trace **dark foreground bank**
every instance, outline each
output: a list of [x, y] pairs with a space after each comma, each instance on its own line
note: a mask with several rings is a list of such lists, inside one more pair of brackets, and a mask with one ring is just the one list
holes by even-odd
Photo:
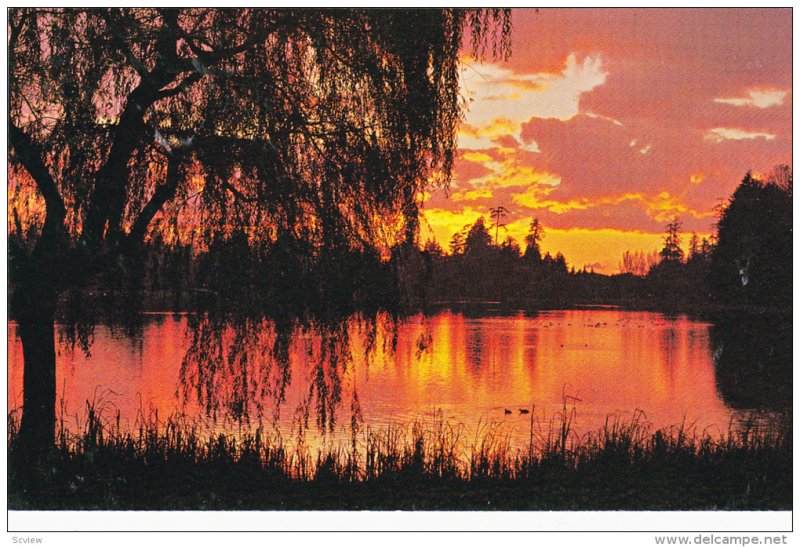
[[226, 510], [249, 509], [278, 510], [642, 510], [775, 510], [792, 508], [792, 441], [790, 424], [746, 425], [722, 438], [692, 434], [679, 427], [653, 432], [635, 418], [631, 423], [610, 422], [595, 434], [579, 438], [570, 431], [569, 413], [552, 423], [544, 435], [532, 420], [530, 446], [513, 450], [499, 433], [490, 430], [481, 439], [464, 442], [459, 428], [440, 421], [424, 427], [420, 424], [357, 433], [347, 448], [322, 453], [287, 447], [257, 430], [238, 439], [222, 436], [202, 438], [193, 427], [176, 418], [123, 433], [118, 426], [104, 427], [91, 413], [81, 436], [69, 437], [62, 429], [53, 452], [37, 465], [18, 450], [16, 419], [9, 418], [9, 508], [13, 510]]

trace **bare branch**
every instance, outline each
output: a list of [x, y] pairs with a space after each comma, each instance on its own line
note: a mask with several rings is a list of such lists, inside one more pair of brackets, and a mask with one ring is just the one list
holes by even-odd
[[26, 169], [33, 179], [45, 202], [46, 210], [45, 225], [43, 231], [58, 229], [63, 229], [63, 224], [66, 214], [65, 204], [56, 183], [44, 162], [43, 153], [40, 146], [36, 143], [23, 131], [17, 126], [9, 116], [8, 120], [9, 134], [9, 139], [14, 151], [14, 155]]
[[173, 87], [159, 91], [156, 95], [156, 100], [160, 100], [180, 94], [187, 89], [187, 88], [201, 80], [204, 75], [196, 71]]
[[227, 190], [233, 194], [237, 200], [247, 203], [253, 204], [259, 201], [255, 198], [249, 197], [245, 195], [228, 181], [226, 180], [222, 180], [222, 186]]
[[248, 33], [250, 37], [239, 45], [217, 50], [206, 51], [196, 46], [187, 32], [176, 22], [174, 25], [180, 37], [185, 40], [192, 52], [207, 66], [213, 64], [244, 52], [264, 40], [281, 26], [282, 22], [277, 20], [270, 25], [258, 30], [252, 28]]
[[[120, 232], [119, 222], [124, 209], [124, 198], [129, 175], [127, 163], [136, 145], [137, 137], [144, 128], [143, 119], [145, 111], [158, 100], [178, 94], [205, 75], [195, 67], [191, 60], [178, 58], [166, 43], [174, 45], [180, 37], [180, 29], [175, 17], [164, 17], [165, 24], [175, 31], [161, 37], [159, 47], [163, 52], [172, 51], [161, 56], [155, 66], [130, 95], [115, 131], [114, 139], [107, 160], [98, 172], [98, 180], [89, 206], [84, 229], [84, 239], [92, 244], [99, 244], [107, 225], [106, 237], [115, 236]], [[258, 32], [253, 33], [252, 37], [240, 45], [209, 53], [200, 60], [207, 66], [247, 50], [274, 31], [279, 26], [277, 21]], [[179, 73], [195, 71], [174, 87], [162, 90], [174, 81]]]
[[[129, 63], [136, 71], [142, 79], [150, 79], [150, 73], [144, 65], [136, 56], [121, 37], [115, 35], [112, 39], [112, 44], [124, 54]], [[101, 12], [101, 17], [107, 22], [105, 23], [109, 26], [122, 24], [116, 18], [113, 10]]]
[[187, 155], [184, 151], [176, 150], [168, 156], [168, 162], [166, 178], [163, 184], [159, 185], [148, 202], [144, 207], [135, 221], [128, 235], [128, 242], [135, 244], [140, 244], [143, 240], [151, 221], [164, 205], [174, 197], [180, 182], [181, 170], [182, 163]]

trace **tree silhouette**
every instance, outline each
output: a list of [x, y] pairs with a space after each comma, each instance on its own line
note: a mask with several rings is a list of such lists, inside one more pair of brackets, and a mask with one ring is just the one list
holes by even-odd
[[463, 254], [465, 241], [464, 240], [466, 236], [465, 232], [463, 230], [454, 233], [451, 237], [450, 244], [450, 250], [453, 255], [459, 254]]
[[684, 253], [681, 247], [681, 242], [680, 233], [681, 223], [678, 219], [674, 219], [673, 221], [667, 224], [667, 232], [664, 241], [664, 246], [660, 253], [662, 260], [669, 263], [680, 263], [683, 259]]
[[425, 244], [424, 248], [424, 252], [435, 258], [440, 258], [444, 256], [444, 252], [440, 244], [434, 239], [428, 239]]
[[465, 29], [470, 28], [473, 48], [479, 56], [490, 41], [496, 54], [507, 55], [510, 20], [507, 10], [391, 10], [149, 9], [14, 9], [9, 10], [8, 56], [10, 177], [16, 185], [35, 189], [41, 207], [24, 212], [14, 203], [18, 237], [10, 242], [10, 281], [13, 289], [12, 308], [18, 322], [25, 363], [21, 443], [40, 453], [52, 444], [55, 421], [55, 344], [53, 326], [56, 303], [64, 290], [81, 286], [97, 275], [137, 277], [136, 261], [143, 243], [164, 224], [191, 226], [207, 242], [217, 234], [244, 234], [246, 241], [298, 241], [321, 254], [376, 246], [389, 226], [400, 227], [395, 238], [412, 241], [418, 231], [416, 194], [428, 184], [447, 184], [452, 166], [456, 134], [463, 107], [458, 91], [459, 53]]
[[501, 219], [505, 216], [510, 212], [508, 209], [501, 205], [490, 209], [490, 213], [493, 219], [494, 217], [495, 237], [495, 246], [499, 245], [499, 227], [505, 227], [505, 224], [501, 224]]
[[777, 168], [765, 183], [748, 172], [726, 205], [722, 208], [718, 224], [718, 237], [711, 261], [711, 291], [718, 303], [728, 307], [791, 309], [792, 291], [792, 177], [790, 168], [783, 166]]
[[660, 252], [655, 250], [649, 253], [640, 250], [635, 252], [625, 251], [623, 254], [622, 260], [619, 265], [620, 273], [626, 274], [630, 274], [638, 276], [646, 276], [649, 270], [660, 262], [661, 258]]
[[464, 250], [465, 254], [474, 256], [477, 255], [485, 255], [491, 245], [492, 239], [485, 224], [484, 217], [479, 217], [473, 225], [469, 229], [464, 240]]
[[542, 257], [541, 256], [540, 243], [545, 234], [544, 230], [538, 218], [534, 218], [530, 224], [528, 233], [525, 238], [526, 248], [524, 255], [526, 259], [536, 262], [541, 262]]

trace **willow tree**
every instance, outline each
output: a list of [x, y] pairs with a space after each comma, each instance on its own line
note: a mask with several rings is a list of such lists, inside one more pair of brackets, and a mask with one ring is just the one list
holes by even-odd
[[387, 229], [408, 241], [417, 235], [417, 193], [433, 184], [447, 184], [453, 161], [457, 125], [464, 109], [458, 86], [461, 46], [466, 38], [478, 56], [490, 47], [497, 56], [508, 54], [509, 12], [501, 10], [295, 10], [199, 9], [10, 9], [9, 14], [9, 184], [34, 189], [36, 199], [10, 204], [15, 226], [10, 229], [10, 280], [24, 357], [24, 396], [20, 438], [24, 445], [45, 448], [53, 442], [55, 418], [55, 359], [54, 314], [61, 294], [126, 261], [167, 218], [185, 222], [187, 203], [204, 234], [240, 228], [252, 238], [289, 238], [319, 249], [374, 245]]

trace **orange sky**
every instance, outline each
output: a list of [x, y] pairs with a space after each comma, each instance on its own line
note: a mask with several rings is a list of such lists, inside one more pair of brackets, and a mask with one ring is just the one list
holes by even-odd
[[775, 164], [791, 164], [792, 44], [790, 9], [615, 10], [599, 9], [517, 9], [513, 10], [512, 58], [508, 61], [466, 62], [462, 75], [462, 94], [470, 100], [470, 108], [459, 134], [459, 158], [449, 193], [435, 191], [424, 204], [423, 237], [434, 236], [446, 249], [452, 233], [498, 204], [509, 208], [508, 233], [521, 243], [531, 218], [537, 216], [546, 228], [543, 250], [564, 253], [570, 266], [592, 265], [597, 272], [615, 273], [623, 251], [659, 249], [665, 223], [677, 216], [687, 232], [712, 233], [715, 206], [730, 195], [748, 169], [766, 174]]

